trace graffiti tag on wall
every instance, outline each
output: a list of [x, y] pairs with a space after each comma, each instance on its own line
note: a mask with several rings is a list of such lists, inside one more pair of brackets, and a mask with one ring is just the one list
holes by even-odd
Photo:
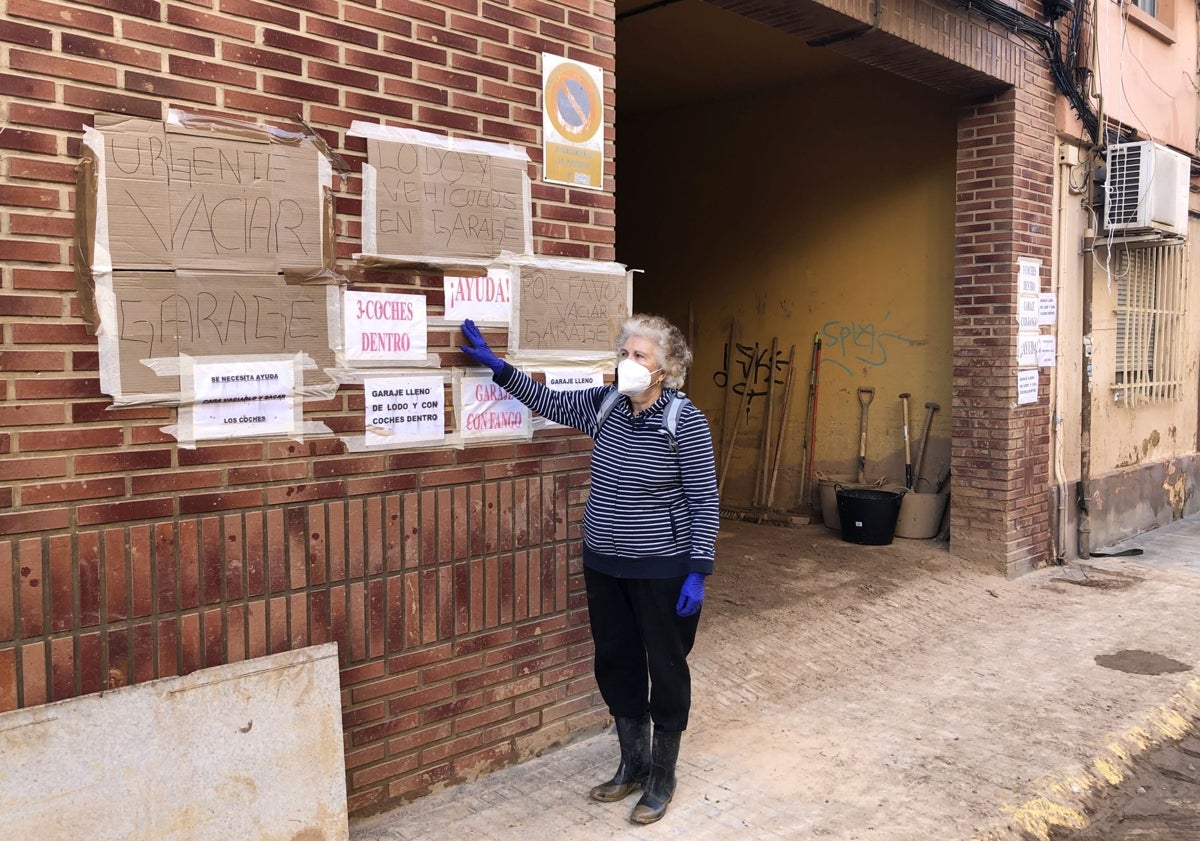
[[720, 389], [731, 388], [732, 392], [740, 398], [746, 394], [746, 405], [748, 414], [755, 398], [767, 396], [772, 379], [776, 385], [784, 385], [789, 362], [782, 350], [777, 347], [773, 356], [770, 345], [763, 346], [756, 342], [752, 345], [736, 343], [732, 346], [727, 342], [724, 347], [722, 368], [713, 374], [713, 382]]
[[[896, 332], [888, 332], [875, 322], [830, 320], [821, 326], [822, 349], [821, 366], [833, 365], [853, 377], [852, 363], [877, 368], [889, 362], [889, 348], [899, 344], [918, 344], [923, 342]], [[722, 367], [713, 374], [713, 382], [720, 389], [730, 388], [739, 398], [748, 392], [746, 403], [748, 412], [755, 398], [767, 396], [770, 382], [780, 385], [785, 384], [789, 361], [778, 346], [772, 358], [769, 342], [765, 345], [756, 342], [751, 344], [724, 344]], [[885, 322], [891, 315], [890, 310], [882, 317]]]
[[[840, 368], [848, 374], [854, 374], [845, 360], [851, 359], [869, 367], [880, 367], [888, 363], [888, 342], [912, 344], [915, 340], [899, 333], [885, 332], [873, 322], [830, 320], [823, 325], [821, 331], [823, 347], [821, 365], [830, 364]], [[891, 316], [889, 312], [884, 315], [884, 322]]]

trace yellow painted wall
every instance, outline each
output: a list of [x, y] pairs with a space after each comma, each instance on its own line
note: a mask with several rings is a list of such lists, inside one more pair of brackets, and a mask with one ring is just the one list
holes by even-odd
[[[816, 419], [815, 468], [825, 474], [853, 474], [859, 444], [859, 387], [876, 389], [868, 417], [867, 477], [904, 481], [900, 392], [910, 392], [910, 430], [914, 460], [927, 401], [938, 402], [924, 473], [933, 477], [948, 461], [951, 391], [956, 107], [933, 91], [866, 69], [851, 76], [617, 121], [618, 260], [646, 271], [635, 280], [635, 309], [663, 314], [692, 333], [696, 359], [687, 389], [708, 415], [718, 441], [730, 438], [739, 398], [728, 391], [750, 370], [752, 397], [734, 443], [722, 505], [748, 508], [765, 471], [758, 456], [764, 439], [771, 341], [776, 338], [773, 440], [778, 433], [790, 348], [795, 345], [795, 377], [773, 507], [777, 509], [807, 508], [799, 496], [809, 372], [815, 334], [823, 339]], [[732, 365], [726, 351], [731, 319], [737, 324]]]

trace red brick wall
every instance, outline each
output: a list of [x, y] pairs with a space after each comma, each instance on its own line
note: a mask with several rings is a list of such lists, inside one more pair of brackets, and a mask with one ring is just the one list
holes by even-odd
[[988, 562], [1009, 575], [1019, 574], [1050, 561], [1049, 394], [1048, 368], [1040, 371], [1037, 403], [1017, 405], [1017, 259], [1024, 256], [1042, 259], [1042, 291], [1050, 290], [1053, 174], [1054, 92], [1043, 62], [1029, 55], [1023, 85], [964, 111], [959, 124], [952, 428], [951, 547], [956, 554]]
[[[366, 144], [344, 134], [355, 118], [526, 146], [532, 157], [535, 252], [614, 260], [611, 133], [603, 193], [540, 184], [540, 52], [565, 55], [605, 67], [611, 113], [614, 31], [612, 3], [587, 0], [271, 0], [2, 0], [0, 181], [0, 712], [305, 645], [337, 639], [341, 653], [350, 807], [361, 812], [524, 755], [599, 719], [577, 558], [589, 442], [561, 433], [532, 442], [440, 452], [349, 455], [333, 436], [298, 443], [245, 440], [181, 449], [159, 429], [175, 420], [174, 408], [113, 408], [99, 391], [97, 346], [80, 315], [71, 263], [75, 168], [83, 128], [100, 111], [162, 119], [168, 108], [278, 121], [299, 113], [359, 172]], [[362, 430], [362, 388], [344, 387], [330, 400], [305, 405], [306, 415], [339, 432]], [[358, 251], [360, 178], [353, 176], [337, 197], [339, 255]], [[432, 312], [440, 306], [440, 283], [376, 271], [360, 280], [369, 288], [428, 291]], [[430, 337], [446, 349], [452, 336]]]

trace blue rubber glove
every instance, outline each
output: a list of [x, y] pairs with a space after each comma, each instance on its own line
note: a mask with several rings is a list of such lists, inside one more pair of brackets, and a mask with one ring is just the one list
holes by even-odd
[[697, 572], [691, 572], [687, 576], [682, 586], [679, 598], [676, 605], [676, 614], [681, 617], [689, 617], [697, 613], [701, 608], [705, 594], [705, 575]]
[[477, 327], [471, 319], [466, 319], [463, 323], [461, 329], [469, 345], [459, 347], [463, 352], [476, 363], [490, 369], [496, 375], [503, 370], [504, 362], [495, 355]]

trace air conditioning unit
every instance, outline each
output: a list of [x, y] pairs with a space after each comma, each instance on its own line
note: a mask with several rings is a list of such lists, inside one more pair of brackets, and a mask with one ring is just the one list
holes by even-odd
[[1107, 152], [1107, 179], [1105, 187], [1105, 229], [1110, 232], [1131, 234], [1152, 233], [1181, 236], [1187, 236], [1190, 171], [1190, 160], [1188, 156], [1152, 141], [1113, 143]]

